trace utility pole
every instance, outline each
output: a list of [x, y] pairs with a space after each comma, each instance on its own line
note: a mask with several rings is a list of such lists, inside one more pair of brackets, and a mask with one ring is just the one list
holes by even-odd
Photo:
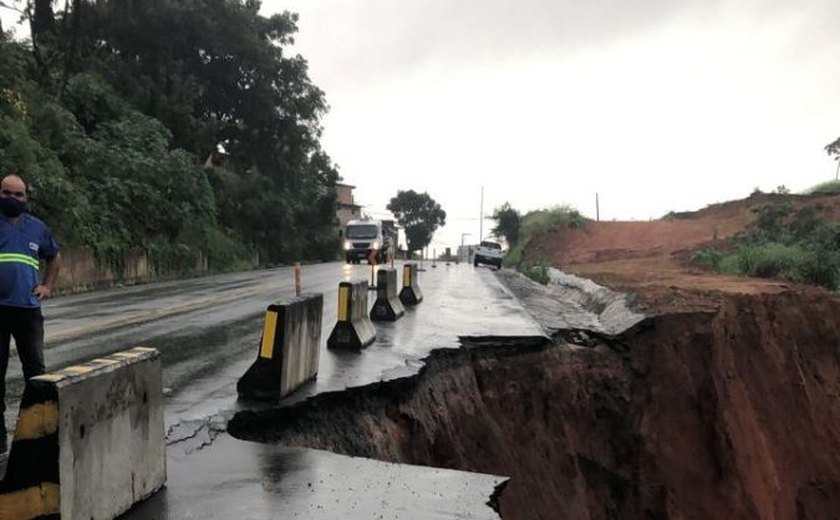
[[595, 200], [596, 204], [596, 221], [600, 221], [600, 219], [599, 214], [600, 216], [599, 209], [599, 195], [597, 191], [596, 194]]
[[484, 188], [482, 185], [481, 189], [480, 216], [480, 226], [479, 243], [483, 241], [483, 210], [484, 192]]

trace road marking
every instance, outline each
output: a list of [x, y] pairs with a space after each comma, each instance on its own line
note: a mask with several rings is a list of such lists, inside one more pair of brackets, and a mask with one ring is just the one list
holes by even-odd
[[94, 333], [100, 333], [127, 326], [153, 321], [158, 319], [182, 314], [221, 303], [235, 300], [277, 289], [275, 285], [264, 283], [255, 287], [251, 287], [234, 291], [223, 292], [214, 296], [202, 298], [185, 304], [144, 311], [139, 311], [131, 314], [98, 321], [92, 324], [81, 325], [53, 332], [46, 331], [46, 343], [56, 343], [70, 340]]

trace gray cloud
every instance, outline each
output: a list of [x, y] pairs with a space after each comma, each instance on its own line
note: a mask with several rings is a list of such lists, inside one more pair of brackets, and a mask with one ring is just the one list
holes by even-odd
[[569, 1], [533, 0], [374, 0], [347, 2], [340, 0], [321, 2], [305, 0], [296, 2], [265, 1], [264, 10], [271, 11], [287, 8], [301, 12], [303, 51], [317, 46], [319, 59], [329, 59], [329, 63], [315, 64], [328, 84], [338, 81], [344, 84], [367, 80], [378, 75], [402, 74], [407, 70], [430, 62], [442, 67], [475, 62], [491, 62], [541, 54], [562, 54], [615, 43], [658, 27], [686, 20], [711, 26], [722, 18], [740, 14], [755, 20], [771, 20], [792, 16], [806, 15], [809, 21], [799, 49], [806, 53], [833, 42], [840, 17], [840, 2], [825, 0], [795, 3], [785, 0], [742, 1], [706, 0], [647, 0], [627, 1], [605, 0]]

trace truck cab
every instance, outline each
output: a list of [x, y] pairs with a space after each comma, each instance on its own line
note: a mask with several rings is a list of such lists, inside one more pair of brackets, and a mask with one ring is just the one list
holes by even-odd
[[387, 223], [379, 220], [351, 220], [346, 224], [344, 250], [347, 263], [359, 263], [363, 260], [369, 260], [371, 252], [376, 251], [377, 263], [385, 263], [394, 251], [396, 241], [391, 228]]

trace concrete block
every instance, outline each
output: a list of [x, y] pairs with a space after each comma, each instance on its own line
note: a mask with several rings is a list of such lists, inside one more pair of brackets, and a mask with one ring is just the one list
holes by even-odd
[[403, 265], [403, 287], [399, 295], [400, 301], [405, 305], [410, 306], [418, 304], [423, 301], [423, 295], [418, 283], [418, 278], [417, 265], [413, 263], [408, 263]]
[[306, 382], [316, 377], [318, 371], [323, 310], [323, 294], [317, 293], [298, 296], [270, 305], [266, 312], [262, 338], [257, 359], [237, 383], [237, 390], [240, 396], [247, 399], [275, 400], [290, 394]]
[[95, 520], [114, 518], [161, 488], [166, 479], [165, 438], [162, 399], [161, 366], [159, 354], [154, 348], [135, 348], [30, 379], [25, 389], [4, 480], [0, 485], [0, 519], [53, 518]]
[[371, 320], [376, 321], [395, 321], [404, 315], [405, 310], [400, 300], [397, 295], [397, 273], [395, 269], [389, 268], [380, 268], [377, 274], [377, 298], [371, 310], [370, 315]]
[[337, 322], [327, 341], [328, 348], [342, 348], [359, 350], [371, 344], [376, 338], [376, 331], [368, 315], [368, 284], [366, 280], [356, 282], [341, 282], [339, 286]]

